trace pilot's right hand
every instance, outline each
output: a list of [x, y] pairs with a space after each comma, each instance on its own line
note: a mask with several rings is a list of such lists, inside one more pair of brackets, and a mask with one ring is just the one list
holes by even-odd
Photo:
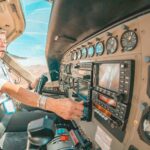
[[55, 100], [55, 102], [53, 103], [55, 106], [54, 105], [52, 110], [52, 103], [48, 104], [52, 111], [54, 112], [59, 116], [66, 120], [69, 120], [78, 119], [82, 118], [83, 114], [83, 108], [84, 110], [83, 102], [79, 102], [73, 101], [67, 98], [62, 98], [64, 99]]

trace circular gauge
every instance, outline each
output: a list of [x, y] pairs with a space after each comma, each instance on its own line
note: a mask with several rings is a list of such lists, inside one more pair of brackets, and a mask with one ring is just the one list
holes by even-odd
[[124, 51], [128, 51], [132, 50], [136, 47], [138, 40], [137, 34], [133, 31], [129, 30], [130, 31], [126, 31], [122, 34], [121, 39], [121, 44]]
[[70, 71], [71, 69], [71, 74], [73, 74], [74, 69], [74, 65], [72, 64], [71, 63], [71, 67]]
[[65, 69], [65, 67], [66, 66], [62, 65], [60, 67], [60, 72], [63, 73]]
[[77, 60], [77, 52], [74, 52], [73, 59], [73, 60]]
[[67, 65], [64, 65], [64, 72], [67, 73]]
[[68, 64], [66, 68], [66, 73], [69, 74], [70, 72], [70, 64]]
[[81, 52], [82, 54], [82, 58], [86, 58], [87, 56], [87, 49], [85, 48], [83, 48]]
[[70, 80], [70, 78], [71, 77], [67, 76], [65, 81], [66, 81], [67, 84], [69, 84]]
[[81, 50], [79, 50], [78, 53], [78, 59], [80, 59], [82, 55], [81, 52]]
[[66, 72], [67, 74], [71, 74], [71, 72], [72, 64], [68, 64], [66, 67]]
[[107, 40], [106, 45], [107, 53], [109, 54], [113, 54], [115, 51], [116, 53], [116, 51], [118, 47], [118, 43], [117, 38], [113, 37], [111, 37]]
[[70, 77], [70, 81], [69, 82], [71, 87], [73, 87], [73, 79], [74, 78]]
[[149, 107], [145, 110], [144, 111], [144, 112], [140, 122], [139, 129], [139, 134], [142, 140], [146, 142], [146, 143], [150, 145], [150, 107]]
[[95, 45], [96, 55], [102, 55], [104, 51], [104, 46], [102, 42], [99, 42]]
[[74, 52], [72, 52], [71, 55], [71, 60], [74, 60]]
[[91, 57], [94, 55], [95, 51], [94, 46], [90, 46], [88, 49], [88, 56]]

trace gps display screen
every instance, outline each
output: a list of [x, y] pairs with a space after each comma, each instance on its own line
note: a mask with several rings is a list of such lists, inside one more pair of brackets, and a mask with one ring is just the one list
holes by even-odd
[[120, 74], [120, 64], [112, 63], [110, 64], [101, 64], [99, 67], [99, 85], [100, 87], [114, 91], [118, 91], [119, 90]]

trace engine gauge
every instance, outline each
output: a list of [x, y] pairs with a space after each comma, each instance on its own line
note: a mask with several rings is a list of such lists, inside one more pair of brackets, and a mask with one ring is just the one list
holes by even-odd
[[82, 52], [82, 58], [86, 58], [87, 56], [87, 49], [85, 48], [83, 48], [81, 52]]
[[73, 59], [73, 60], [77, 60], [77, 52], [74, 52]]
[[137, 35], [134, 31], [128, 30], [130, 31], [126, 31], [122, 34], [121, 39], [121, 45], [124, 51], [128, 51], [132, 50], [136, 47], [138, 39]]
[[107, 40], [106, 45], [107, 53], [110, 54], [111, 54], [115, 53], [118, 47], [118, 41], [116, 37], [111, 37]]
[[67, 64], [69, 65], [66, 65], [66, 73], [69, 74], [71, 73], [71, 64]]
[[98, 42], [98, 44], [97, 42], [95, 46], [96, 54], [97, 55], [102, 55], [104, 51], [104, 46], [102, 42]]
[[81, 52], [81, 50], [79, 50], [78, 53], [78, 59], [80, 59], [82, 55]]
[[71, 52], [71, 60], [74, 60], [74, 52]]
[[71, 76], [69, 82], [71, 87], [73, 87], [73, 78]]
[[61, 65], [60, 67], [60, 71], [61, 73], [65, 72], [65, 65]]
[[91, 57], [94, 55], [95, 51], [94, 46], [90, 46], [88, 49], [88, 56]]

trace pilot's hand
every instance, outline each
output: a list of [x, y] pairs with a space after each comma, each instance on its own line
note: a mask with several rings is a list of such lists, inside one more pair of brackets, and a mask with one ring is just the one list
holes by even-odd
[[64, 119], [67, 120], [80, 119], [83, 115], [83, 108], [84, 110], [83, 102], [79, 102], [73, 101], [67, 98], [63, 99], [57, 100], [58, 103], [56, 107], [57, 107], [55, 111], [55, 113]]

